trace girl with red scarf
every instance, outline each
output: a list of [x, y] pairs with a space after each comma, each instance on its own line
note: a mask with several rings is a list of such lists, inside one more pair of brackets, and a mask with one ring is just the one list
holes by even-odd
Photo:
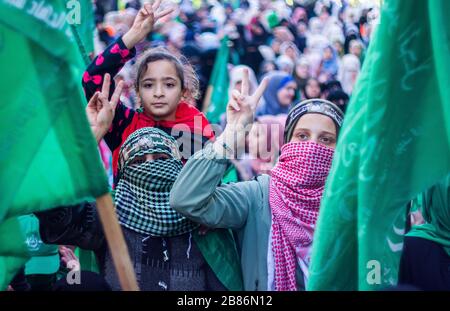
[[123, 82], [119, 82], [116, 90], [114, 82], [111, 78], [119, 72], [126, 62], [132, 59], [136, 53], [135, 45], [144, 40], [153, 29], [154, 24], [161, 18], [171, 13], [173, 9], [158, 10], [161, 1], [156, 1], [154, 5], [146, 4], [138, 13], [130, 30], [115, 41], [94, 59], [85, 72], [82, 81], [86, 96], [89, 102], [86, 111], [93, 132], [98, 142], [104, 138], [113, 155], [112, 163], [114, 180], [113, 187], [118, 183], [117, 168], [120, 148], [127, 137], [137, 130], [146, 127], [156, 127], [174, 137], [182, 148], [181, 153], [183, 159], [187, 160], [195, 148], [200, 149], [203, 144], [213, 137], [212, 131], [205, 130], [209, 123], [201, 112], [192, 105], [198, 95], [199, 82], [191, 65], [182, 57], [178, 58], [163, 48], [151, 49], [140, 55], [137, 64], [135, 87], [138, 105], [142, 108], [136, 110], [130, 109], [117, 100], [122, 88]]
[[216, 228], [230, 228], [235, 230], [239, 241], [244, 285], [245, 290], [304, 290], [308, 277], [308, 268], [315, 226], [319, 212], [319, 207], [325, 184], [331, 165], [338, 132], [342, 123], [343, 113], [337, 106], [330, 102], [319, 99], [308, 100], [293, 106], [287, 117], [284, 135], [285, 144], [281, 147], [281, 154], [278, 162], [269, 175], [260, 175], [255, 180], [219, 186], [217, 187], [230, 159], [239, 156], [245, 142], [245, 133], [243, 129], [253, 122], [255, 108], [268, 82], [264, 80], [253, 96], [248, 95], [248, 79], [243, 80], [241, 92], [234, 92], [227, 108], [227, 116], [228, 124], [224, 132], [217, 140], [195, 155], [186, 163], [172, 189], [170, 198], [172, 208], [194, 221]]

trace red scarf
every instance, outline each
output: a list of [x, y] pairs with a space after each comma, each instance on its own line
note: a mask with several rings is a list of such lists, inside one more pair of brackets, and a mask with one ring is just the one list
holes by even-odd
[[277, 291], [297, 290], [295, 268], [299, 259], [309, 265], [309, 253], [312, 242], [315, 225], [318, 216], [321, 199], [328, 174], [331, 167], [334, 149], [312, 142], [287, 143], [282, 147], [279, 161], [272, 171], [269, 193], [269, 200], [272, 213], [272, 248], [275, 264], [275, 287]]
[[166, 120], [156, 121], [151, 117], [148, 116], [144, 113], [135, 113], [129, 126], [124, 131], [122, 135], [121, 144], [113, 151], [113, 169], [114, 175], [116, 175], [120, 148], [122, 144], [127, 138], [130, 135], [137, 130], [146, 127], [156, 127], [162, 129], [172, 129], [177, 125], [181, 125], [180, 131], [187, 127], [191, 132], [200, 137], [205, 137], [208, 139], [213, 139], [214, 135], [212, 131], [205, 129], [209, 124], [203, 113], [193, 106], [185, 102], [180, 102], [176, 111], [175, 120]]

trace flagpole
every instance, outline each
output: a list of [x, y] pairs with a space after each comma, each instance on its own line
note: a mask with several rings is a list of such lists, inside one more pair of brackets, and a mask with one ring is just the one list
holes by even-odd
[[96, 199], [97, 204], [97, 208], [104, 231], [108, 244], [119, 279], [123, 291], [138, 291], [139, 289], [137, 284], [135, 274], [131, 262], [128, 251], [121, 228], [118, 222], [112, 199], [110, 194], [106, 194]]

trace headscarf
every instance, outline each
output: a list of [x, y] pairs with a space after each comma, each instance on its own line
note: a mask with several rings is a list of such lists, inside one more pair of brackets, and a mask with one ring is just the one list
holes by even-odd
[[306, 10], [302, 7], [297, 7], [292, 14], [291, 19], [291, 23], [294, 25], [298, 24], [301, 21], [307, 22], [307, 18], [308, 19]]
[[[305, 87], [309, 78], [310, 78], [309, 68], [310, 66], [309, 62], [306, 57], [302, 57], [297, 61], [295, 70], [294, 71], [294, 77], [297, 83], [297, 85], [299, 90], [303, 90]], [[300, 77], [297, 73], [297, 66], [303, 66], [307, 67], [307, 72], [308, 76], [305, 78]]]
[[275, 62], [279, 70], [285, 72], [289, 74], [293, 74], [295, 67], [294, 61], [288, 56], [286, 55], [280, 55], [276, 60]]
[[354, 85], [356, 81], [354, 73], [357, 77], [360, 71], [361, 63], [357, 56], [352, 54], [348, 54], [343, 57], [339, 73], [339, 81], [341, 81], [342, 87], [347, 94], [351, 94], [353, 90]]
[[[134, 112], [130, 125], [129, 123], [120, 135], [121, 146], [126, 139], [130, 135], [140, 128], [149, 127], [155, 127], [160, 129], [167, 133], [174, 133], [176, 140], [181, 144], [188, 140], [188, 143], [184, 144], [184, 149], [180, 150], [183, 163], [194, 153], [198, 150], [210, 139], [214, 138], [212, 131], [208, 131], [209, 122], [199, 110], [185, 101], [181, 101], [178, 106], [176, 111], [175, 120], [164, 120], [156, 121], [151, 117], [142, 112]], [[117, 186], [118, 163], [120, 148], [115, 148], [113, 152], [113, 169], [114, 179], [113, 188]], [[133, 112], [128, 108], [125, 113], [126, 118]], [[189, 146], [192, 148], [185, 148]]]
[[285, 86], [288, 82], [294, 81], [292, 76], [286, 73], [280, 72], [269, 73], [268, 76], [270, 79], [267, 87], [263, 94], [263, 101], [257, 111], [257, 116], [266, 115], [270, 115], [287, 114], [289, 110], [289, 107], [284, 107], [279, 103], [277, 95], [278, 91]]
[[291, 60], [294, 61], [299, 58], [300, 58], [301, 54], [299, 50], [295, 44], [293, 42], [289, 41], [284, 41], [280, 46], [280, 54], [285, 55], [286, 55], [286, 51], [290, 48], [294, 50], [295, 55], [295, 59]]
[[[116, 190], [115, 201], [117, 206], [116, 210], [120, 224], [139, 233], [167, 237], [179, 235], [192, 231], [197, 225], [175, 211], [170, 206], [169, 201], [170, 191], [182, 168], [181, 156], [175, 139], [159, 129], [146, 127], [138, 130], [131, 134], [120, 148], [118, 170], [118, 182]], [[152, 161], [135, 162], [135, 158], [156, 153], [161, 153], [169, 156], [169, 159], [159, 159]]]
[[446, 253], [450, 256], [450, 174], [444, 180], [430, 188], [430, 189], [423, 194], [422, 201], [423, 199], [421, 213], [426, 223], [420, 225], [414, 226], [408, 234], [407, 232], [407, 236], [423, 238], [441, 244]]
[[341, 109], [336, 105], [326, 100], [320, 99], [310, 99], [300, 102], [293, 106], [288, 115], [286, 122], [285, 130], [284, 135], [284, 140], [286, 143], [290, 141], [292, 137], [295, 127], [298, 121], [304, 114], [311, 113], [321, 114], [330, 117], [336, 125], [336, 129], [339, 130], [342, 125], [344, 115]]
[[275, 287], [276, 291], [296, 290], [296, 270], [297, 262], [302, 268], [309, 265], [311, 248], [315, 226], [319, 212], [319, 208], [325, 184], [333, 160], [334, 149], [314, 142], [296, 142], [286, 144], [282, 147], [279, 161], [272, 171], [269, 189], [269, 200], [272, 213], [272, 237], [271, 242], [275, 268]]
[[324, 73], [332, 77], [336, 76], [338, 72], [339, 67], [338, 60], [338, 56], [336, 50], [330, 45], [326, 47], [328, 48], [326, 49], [331, 49], [332, 53], [332, 58], [328, 60], [323, 60], [322, 65], [322, 73]]
[[252, 94], [256, 91], [257, 86], [257, 82], [256, 77], [253, 70], [249, 67], [245, 65], [238, 65], [234, 67], [233, 67], [230, 72], [230, 83], [229, 94], [229, 98], [231, 98], [231, 93], [235, 86], [238, 82], [242, 82], [244, 74], [244, 69], [248, 69], [249, 73], [249, 93]]

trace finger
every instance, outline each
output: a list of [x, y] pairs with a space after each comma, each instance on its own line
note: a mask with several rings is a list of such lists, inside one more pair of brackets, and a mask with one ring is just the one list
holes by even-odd
[[150, 13], [152, 10], [152, 5], [149, 3], [145, 3], [147, 4], [144, 4], [143, 8], [143, 12], [145, 16], [150, 15]]
[[174, 12], [174, 8], [169, 8], [167, 9], [166, 9], [156, 14], [155, 19], [156, 20], [160, 19], [161, 18]]
[[255, 103], [258, 103], [260, 100], [268, 85], [270, 79], [267, 77], [265, 77], [258, 87], [254, 94], [253, 94], [252, 98]]
[[97, 103], [98, 95], [99, 97], [99, 92], [95, 92], [94, 94], [89, 101], [88, 104], [89, 107], [96, 107]]
[[249, 73], [248, 68], [245, 68], [243, 71], [243, 77], [241, 85], [241, 94], [245, 96], [247, 96], [249, 93]]
[[238, 104], [242, 104], [242, 102], [244, 102], [245, 97], [240, 92], [236, 90], [233, 90], [232, 93], [232, 98], [236, 101], [240, 103]]
[[239, 92], [235, 91], [233, 91], [232, 94], [232, 100], [230, 100], [229, 104], [231, 108], [237, 111], [240, 111], [241, 109], [241, 108], [238, 102], [240, 97], [241, 96]]
[[240, 111], [241, 109], [239, 105], [236, 101], [232, 100], [233, 101], [229, 101], [229, 105], [231, 108], [232, 109], [236, 111]]
[[100, 94], [97, 101], [97, 111], [99, 111], [104, 107], [107, 105], [108, 105], [108, 101], [107, 97], [103, 94]]
[[105, 74], [101, 93], [107, 97], [108, 99], [109, 95], [110, 85], [110, 80], [111, 78], [109, 74]]
[[153, 12], [156, 12], [159, 7], [161, 3], [161, 0], [156, 0], [154, 4], [152, 6]]
[[244, 104], [245, 106], [245, 99], [246, 97], [242, 95], [243, 94], [237, 91], [236, 90], [233, 94], [232, 92], [232, 97], [239, 105], [241, 108]]
[[124, 84], [123, 81], [120, 81], [117, 86], [111, 98], [110, 105], [113, 111], [115, 111], [115, 110], [120, 98], [120, 96], [122, 92]]

